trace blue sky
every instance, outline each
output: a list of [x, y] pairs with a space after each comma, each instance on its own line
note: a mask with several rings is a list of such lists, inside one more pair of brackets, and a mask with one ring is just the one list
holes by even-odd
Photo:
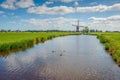
[[71, 25], [74, 24], [76, 24], [77, 19], [81, 20], [80, 21], [80, 25], [83, 26], [87, 26], [91, 29], [97, 29], [105, 31], [106, 30], [116, 31], [119, 30], [120, 32], [120, 0], [0, 0], [0, 29], [10, 30], [8, 29], [15, 30], [47, 30], [47, 29], [51, 30], [55, 29], [62, 30], [75, 30], [75, 27]]

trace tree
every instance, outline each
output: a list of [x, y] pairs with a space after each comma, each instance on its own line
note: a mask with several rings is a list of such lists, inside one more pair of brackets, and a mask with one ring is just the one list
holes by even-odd
[[88, 34], [89, 30], [88, 26], [86, 26], [83, 30], [84, 35], [85, 34]]

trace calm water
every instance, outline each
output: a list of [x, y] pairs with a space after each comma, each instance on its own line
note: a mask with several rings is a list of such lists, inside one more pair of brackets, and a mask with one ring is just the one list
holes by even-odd
[[75, 36], [71, 36], [55, 38], [55, 39], [44, 42], [46, 43], [39, 44], [30, 49], [27, 49], [27, 50], [23, 52], [13, 53], [9, 55], [5, 58], [4, 57], [0, 57], [0, 80], [120, 80], [120, 69], [114, 62], [110, 56], [105, 52], [104, 48], [97, 38], [94, 36], [82, 35], [79, 35]]

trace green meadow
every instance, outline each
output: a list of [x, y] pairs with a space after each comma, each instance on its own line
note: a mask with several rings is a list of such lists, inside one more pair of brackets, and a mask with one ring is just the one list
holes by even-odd
[[46, 41], [46, 40], [51, 39], [55, 37], [63, 36], [70, 35], [79, 34], [81, 33], [71, 32], [1, 32], [0, 35], [0, 52], [5, 52], [12, 51], [20, 49], [25, 49], [34, 45], [35, 44]]
[[98, 39], [100, 39], [100, 42], [104, 44], [105, 46], [105, 50], [109, 51], [107, 52], [110, 53], [110, 54], [119, 66], [120, 64], [120, 33], [118, 32], [105, 32], [101, 33], [103, 32], [100, 32], [96, 33], [90, 33], [93, 34], [97, 35]]

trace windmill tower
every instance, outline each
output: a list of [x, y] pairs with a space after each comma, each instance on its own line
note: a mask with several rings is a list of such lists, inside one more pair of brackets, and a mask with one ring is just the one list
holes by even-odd
[[79, 23], [79, 19], [77, 22], [77, 25], [71, 25], [76, 27], [76, 32], [79, 32], [79, 27], [83, 27], [85, 26], [80, 26]]

